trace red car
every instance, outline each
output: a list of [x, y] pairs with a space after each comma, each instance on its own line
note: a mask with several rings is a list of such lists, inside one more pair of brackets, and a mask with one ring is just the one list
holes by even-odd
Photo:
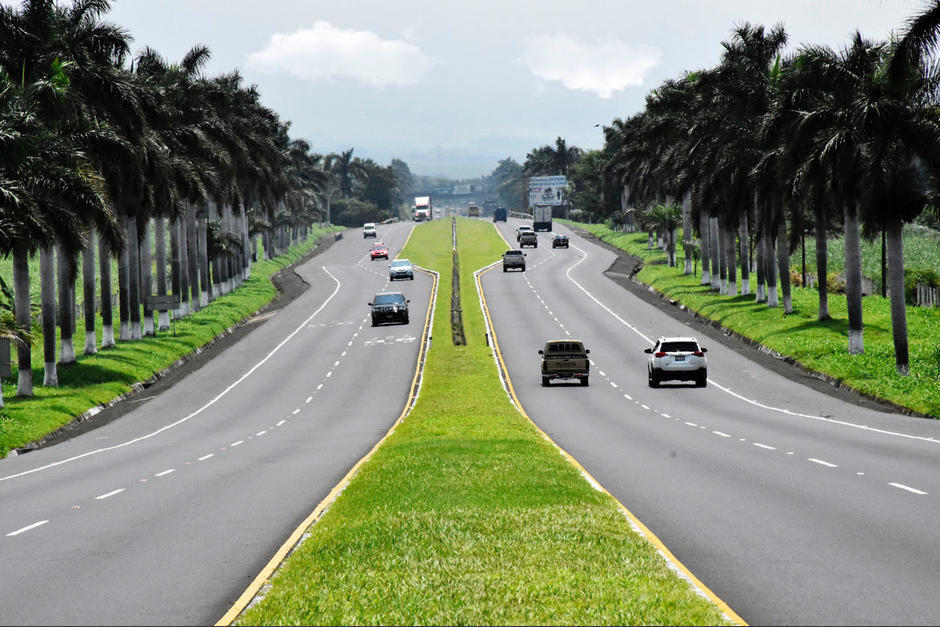
[[370, 252], [371, 261], [379, 258], [383, 258], [387, 260], [389, 258], [389, 254], [387, 246], [381, 242], [377, 242], [372, 245]]

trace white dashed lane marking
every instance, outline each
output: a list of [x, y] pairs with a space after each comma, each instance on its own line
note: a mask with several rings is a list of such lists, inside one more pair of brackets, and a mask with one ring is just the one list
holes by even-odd
[[7, 537], [13, 537], [25, 532], [36, 528], [48, 523], [50, 520], [42, 520], [27, 526], [15, 531], [6, 534]]
[[771, 446], [756, 442], [752, 444], [757, 447], [769, 450], [776, 450], [776, 447]]
[[719, 431], [712, 431], [712, 433], [725, 438], [729, 438], [731, 437], [729, 434]]
[[826, 461], [814, 458], [808, 458], [808, 460], [814, 463], [827, 467], [834, 468], [838, 467], [837, 465]]
[[240, 440], [230, 444], [230, 447], [235, 447], [240, 445], [244, 443], [244, 440]]
[[903, 484], [891, 482], [889, 485], [918, 495], [927, 495], [928, 493], [924, 491], [919, 490]]
[[279, 421], [275, 426], [282, 426], [286, 421], [286, 419], [283, 419]]
[[154, 476], [157, 477], [162, 477], [172, 473], [175, 472], [175, 468], [171, 468], [155, 474]]
[[214, 455], [215, 454], [212, 453], [208, 454], [198, 458], [197, 461], [204, 461], [214, 456]]
[[124, 488], [120, 488], [104, 494], [95, 497], [95, 500], [102, 500], [118, 494], [126, 490]]

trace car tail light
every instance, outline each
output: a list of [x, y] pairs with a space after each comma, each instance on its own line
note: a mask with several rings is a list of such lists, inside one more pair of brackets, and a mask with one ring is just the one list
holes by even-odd
[[693, 355], [699, 357], [703, 357], [704, 355], [704, 353], [700, 351], [695, 351], [694, 350]]
[[657, 358], [661, 358], [666, 356], [666, 353], [664, 352], [658, 352], [653, 355]]

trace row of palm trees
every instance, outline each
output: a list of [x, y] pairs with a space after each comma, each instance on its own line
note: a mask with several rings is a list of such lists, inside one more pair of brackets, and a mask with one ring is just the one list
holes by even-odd
[[[289, 138], [289, 125], [261, 104], [259, 93], [236, 72], [213, 77], [201, 74], [210, 54], [204, 46], [193, 47], [179, 63], [169, 63], [149, 47], [131, 59], [128, 33], [103, 19], [110, 7], [109, 0], [76, 0], [68, 7], [51, 0], [25, 0], [19, 8], [0, 4], [0, 256], [12, 256], [15, 323], [0, 317], [0, 336], [26, 338], [32, 324], [30, 257], [39, 254], [44, 385], [57, 386], [56, 322], [59, 326], [59, 364], [75, 361], [73, 342], [76, 289], [80, 257], [87, 354], [96, 352], [96, 308], [104, 325], [100, 348], [114, 345], [111, 258], [118, 259], [118, 340], [134, 340], [169, 325], [167, 311], [154, 312], [148, 295], [178, 295], [179, 314], [186, 315], [247, 279], [260, 235], [265, 256], [275, 255], [306, 235], [311, 224], [324, 218], [322, 196], [330, 191], [330, 166], [341, 159], [313, 154], [307, 141]], [[17, 341], [18, 396], [33, 395], [31, 342]]]
[[647, 213], [647, 222], [668, 233], [682, 223], [686, 252], [685, 272], [692, 273], [693, 232], [698, 235], [703, 282], [724, 294], [737, 295], [737, 268], [741, 273], [741, 294], [751, 294], [750, 269], [756, 267], [756, 300], [792, 311], [788, 256], [803, 233], [812, 228], [816, 239], [820, 320], [828, 320], [826, 231], [841, 230], [845, 238], [845, 288], [848, 306], [850, 354], [863, 352], [860, 236], [885, 232], [896, 367], [901, 376], [909, 373], [901, 227], [925, 209], [937, 193], [940, 170], [940, 73], [930, 57], [940, 29], [940, 1], [924, 14], [913, 19], [901, 38], [890, 42], [870, 41], [858, 34], [839, 52], [824, 46], [805, 45], [785, 56], [781, 53], [788, 39], [783, 27], [737, 26], [724, 46], [720, 65], [664, 82], [648, 96], [644, 111], [605, 127], [604, 168], [607, 178], [637, 207], [660, 208]]

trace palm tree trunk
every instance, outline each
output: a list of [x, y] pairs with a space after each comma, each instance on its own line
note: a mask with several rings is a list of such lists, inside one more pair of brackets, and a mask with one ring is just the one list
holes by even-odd
[[765, 223], [765, 230], [763, 239], [764, 243], [764, 256], [765, 274], [767, 286], [767, 306], [772, 308], [779, 306], [779, 301], [777, 285], [776, 244], [776, 237], [769, 216]]
[[195, 205], [187, 202], [186, 211], [187, 235], [186, 239], [188, 270], [187, 274], [190, 286], [190, 295], [191, 311], [199, 311], [201, 302], [200, 295], [200, 284], [198, 252], [198, 235], [196, 227], [195, 209]]
[[132, 244], [129, 238], [125, 246], [121, 251], [118, 262], [119, 306], [119, 318], [120, 318], [118, 339], [124, 341], [132, 339], [130, 318], [129, 273], [129, 254], [128, 250]]
[[[155, 217], [154, 225], [155, 245], [156, 267], [156, 294], [162, 296], [167, 295], [166, 256], [166, 224], [164, 216], [160, 215]], [[158, 321], [157, 326], [158, 331], [165, 331], [170, 329], [169, 311], [159, 311], [157, 317]]]
[[818, 305], [818, 321], [826, 321], [831, 319], [828, 303], [828, 259], [827, 242], [822, 212], [817, 210], [815, 229], [816, 257], [817, 279], [816, 284], [817, 284], [819, 307]]
[[74, 260], [69, 257], [62, 246], [59, 246], [57, 251], [58, 265], [58, 317], [60, 333], [60, 341], [59, 362], [64, 365], [76, 362], [73, 341], [74, 303]]
[[45, 246], [40, 249], [40, 265], [41, 323], [43, 338], [44, 366], [44, 378], [43, 385], [49, 387], [58, 387], [56, 356], [56, 315], [55, 252], [53, 246]]
[[101, 297], [102, 338], [101, 348], [111, 347], [115, 345], [113, 329], [113, 300], [110, 247], [102, 233], [99, 237], [98, 255]]
[[711, 281], [710, 270], [710, 263], [709, 244], [710, 238], [708, 224], [708, 218], [704, 211], [700, 213], [699, 220], [700, 242], [699, 246], [702, 268], [702, 272], [700, 281], [700, 285], [709, 285]]
[[[170, 240], [171, 272], [171, 287], [173, 295], [181, 295], [181, 287], [180, 270], [181, 260], [180, 256], [179, 219], [177, 215], [172, 215], [169, 222]], [[182, 304], [182, 295], [179, 303]]]
[[[29, 262], [26, 246], [15, 246], [13, 250], [14, 300], [15, 315], [17, 326], [23, 329], [31, 329], [31, 308]], [[31, 364], [32, 354], [31, 344], [24, 342], [17, 342], [17, 363], [18, 371], [17, 396], [33, 396], [33, 377]]]
[[718, 218], [717, 222], [718, 236], [717, 250], [719, 263], [719, 293], [723, 295], [727, 294], [728, 286], [727, 249], [727, 230]]
[[85, 341], [84, 354], [91, 355], [97, 353], [97, 345], [95, 324], [96, 304], [95, 242], [96, 238], [95, 232], [92, 228], [88, 234], [88, 238], [82, 253], [83, 267], [83, 310], [85, 330]]
[[726, 244], [727, 250], [726, 255], [727, 277], [727, 284], [726, 295], [737, 296], [737, 288], [736, 273], [737, 269], [736, 248], [735, 230], [731, 221], [726, 230]]
[[793, 313], [792, 300], [791, 283], [789, 267], [789, 251], [786, 221], [781, 217], [778, 224], [777, 235], [777, 261], [779, 268], [779, 281], [781, 289], [783, 293], [784, 309], [784, 314], [789, 314]]
[[711, 289], [720, 292], [721, 288], [721, 264], [720, 241], [718, 219], [716, 216], [709, 216], [710, 252], [710, 256], [712, 261], [711, 270]]
[[908, 336], [906, 317], [906, 306], [904, 276], [902, 221], [896, 217], [892, 217], [887, 221], [885, 229], [887, 253], [887, 272], [888, 286], [890, 294], [892, 327], [896, 366], [899, 375], [906, 376], [910, 375]]
[[185, 316], [191, 314], [190, 287], [189, 239], [188, 230], [188, 221], [185, 207], [182, 213], [176, 222], [178, 230], [179, 261], [180, 291], [180, 307], [179, 311], [180, 315]]
[[142, 339], [140, 292], [140, 252], [138, 236], [137, 217], [128, 215], [127, 223], [128, 283], [128, 299], [131, 339]]
[[846, 296], [849, 324], [849, 354], [856, 354], [864, 352], [861, 277], [860, 229], [857, 208], [847, 204], [844, 210], [844, 231]]
[[206, 307], [212, 299], [212, 288], [209, 278], [209, 262], [207, 246], [207, 209], [203, 206], [197, 214], [197, 246], [201, 293], [200, 294], [200, 307]]
[[739, 225], [740, 258], [741, 274], [741, 295], [747, 295], [751, 293], [750, 287], [749, 264], [750, 257], [748, 248], [749, 240], [748, 213], [744, 210], [740, 216]]
[[684, 274], [689, 275], [693, 274], [693, 269], [691, 249], [692, 236], [691, 215], [691, 194], [687, 193], [683, 198], [682, 207], [682, 223], [684, 251]]
[[766, 277], [765, 274], [765, 254], [764, 240], [763, 236], [759, 236], [755, 243], [756, 253], [756, 279], [757, 283], [755, 295], [755, 302], [759, 303], [767, 300], [765, 288]]
[[151, 221], [149, 217], [145, 222], [140, 251], [140, 291], [144, 314], [143, 323], [143, 336], [155, 336], [154, 312], [149, 305], [153, 290], [153, 268], [151, 248]]

